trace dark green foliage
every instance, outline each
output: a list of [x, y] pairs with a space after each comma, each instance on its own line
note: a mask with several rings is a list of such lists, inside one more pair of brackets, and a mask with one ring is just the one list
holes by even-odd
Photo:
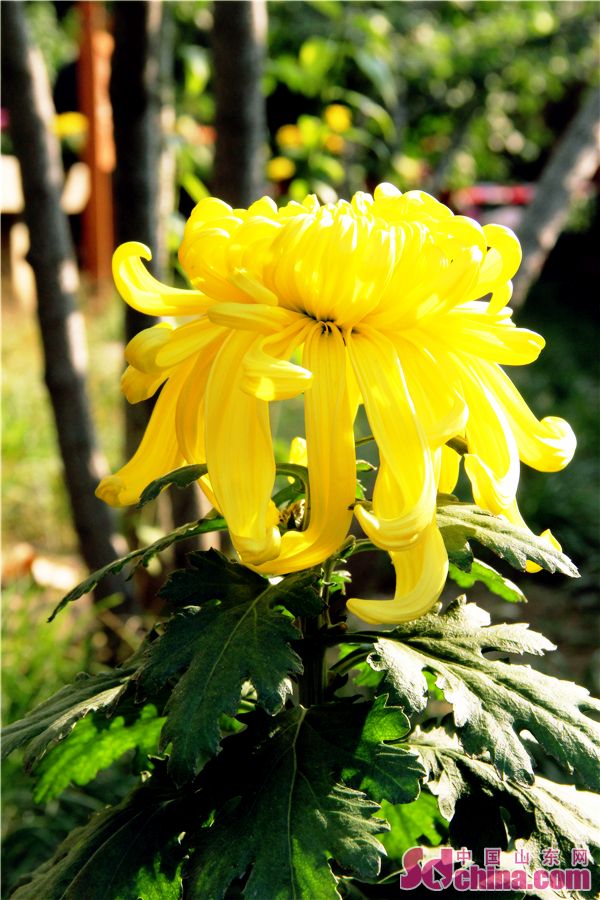
[[528, 560], [536, 563], [549, 572], [558, 572], [577, 578], [579, 574], [571, 560], [544, 540], [525, 529], [516, 526], [474, 505], [455, 502], [437, 508], [437, 521], [449, 553], [450, 561], [460, 569], [469, 570], [473, 557], [468, 546], [469, 540], [475, 540], [501, 558], [506, 560], [516, 569], [523, 571]]
[[233, 562], [216, 550], [212, 549], [204, 553], [195, 551], [188, 555], [189, 568], [177, 570], [171, 574], [160, 592], [160, 596], [167, 600], [172, 606], [200, 605], [211, 600], [233, 601], [242, 602], [252, 600], [268, 586], [267, 580], [249, 569]]
[[278, 716], [263, 743], [248, 762], [248, 775], [242, 795], [231, 800], [216, 818], [213, 827], [201, 831], [191, 871], [190, 892], [191, 898], [223, 898], [231, 882], [251, 870], [244, 894], [246, 898], [284, 900], [290, 897], [339, 898], [328, 856], [344, 870], [368, 881], [379, 872], [381, 847], [375, 836], [386, 828], [385, 823], [372, 817], [379, 807], [362, 793], [377, 798], [391, 794], [397, 802], [408, 802], [418, 795], [421, 766], [403, 747], [386, 745], [383, 741], [400, 739], [406, 731], [406, 719], [398, 709], [386, 708], [381, 701], [374, 705], [349, 703], [307, 710], [299, 706]]
[[[420, 844], [468, 846], [479, 859], [486, 846], [505, 847], [520, 837], [538, 858], [547, 845], [558, 847], [566, 863], [573, 845], [600, 853], [593, 806], [596, 796], [533, 774], [546, 753], [577, 783], [598, 789], [600, 728], [586, 713], [600, 710], [584, 689], [508, 661], [510, 655], [543, 654], [554, 645], [522, 624], [492, 625], [486, 612], [460, 598], [447, 608], [390, 630], [347, 633], [343, 623], [327, 621], [325, 603], [332, 594], [338, 599], [348, 575], [343, 568], [348, 544], [332, 567], [291, 574], [274, 583], [213, 550], [189, 555], [189, 567], [173, 572], [160, 592], [171, 612], [121, 670], [78, 680], [6, 730], [5, 752], [29, 743], [25, 763], [36, 775], [35, 797], [41, 802], [68, 792], [70, 784], [86, 785], [126, 758], [142, 783], [121, 800], [72, 831], [53, 856], [17, 888], [16, 900], [166, 900], [243, 897], [274, 900], [377, 896], [396, 879], [404, 851]], [[474, 509], [444, 499], [439, 512], [446, 539], [455, 545], [466, 569], [453, 569], [455, 580], [480, 581], [505, 599], [522, 600], [516, 588], [492, 568], [472, 559], [467, 539], [476, 539], [519, 566], [527, 558], [567, 571], [570, 563], [528, 534]], [[337, 641], [343, 644], [318, 695], [331, 701], [298, 702], [293, 683], [303, 678], [303, 664], [313, 686], [319, 684], [321, 657]], [[363, 697], [348, 697], [354, 687]]]
[[397, 628], [378, 640], [370, 660], [373, 669], [386, 671], [385, 684], [393, 689], [393, 696], [410, 712], [420, 713], [426, 708], [428, 689], [422, 670], [427, 669], [437, 676], [436, 683], [453, 707], [453, 717], [464, 749], [469, 755], [481, 756], [489, 753], [499, 773], [518, 782], [532, 782], [533, 769], [526, 742], [521, 737], [521, 731], [527, 730], [568, 774], [587, 787], [600, 791], [600, 726], [583, 711], [600, 711], [600, 702], [592, 699], [585, 688], [541, 674], [528, 666], [511, 664], [501, 659], [489, 659], [488, 652], [541, 654], [554, 648], [545, 638], [521, 624], [490, 626], [488, 614], [459, 598], [442, 616], [429, 615]]
[[[138, 504], [138, 509], [156, 499], [162, 491], [171, 486], [175, 486], [182, 489], [192, 484], [208, 472], [206, 464], [197, 464], [181, 467], [151, 482], [143, 491]], [[295, 484], [290, 486], [294, 493], [304, 492], [308, 484], [308, 472], [306, 467], [290, 463], [278, 464], [276, 468], [278, 475], [286, 475], [295, 479]], [[367, 469], [360, 469], [361, 472]]]
[[130, 567], [126, 577], [131, 577], [136, 568], [141, 565], [147, 566], [150, 561], [159, 554], [174, 544], [199, 535], [219, 530], [225, 530], [227, 526], [223, 518], [212, 518], [181, 526], [148, 546], [134, 551], [94, 572], [67, 594], [56, 607], [49, 619], [50, 621], [71, 602], [92, 591], [97, 584], [108, 575], [122, 571], [125, 567]]
[[48, 747], [66, 736], [71, 730], [77, 721], [91, 711], [113, 707], [125, 690], [132, 671], [131, 669], [118, 669], [113, 672], [91, 676], [82, 673], [74, 684], [64, 687], [56, 694], [30, 712], [25, 718], [8, 726], [3, 730], [2, 755], [6, 756], [25, 743], [29, 745], [25, 760], [26, 767], [31, 768], [41, 758]]
[[134, 721], [127, 721], [123, 714], [109, 719], [104, 715], [89, 715], [77, 723], [70, 734], [44, 756], [36, 770], [36, 782], [34, 790], [34, 799], [38, 803], [59, 797], [71, 782], [81, 786], [86, 785], [95, 778], [98, 772], [114, 763], [126, 752], [134, 749], [145, 758], [156, 751], [164, 718], [159, 718], [155, 707], [150, 704], [138, 710]]
[[[277, 607], [284, 602], [287, 594], [310, 593], [315, 580], [311, 573], [289, 576], [281, 584], [271, 586], [261, 578], [262, 590], [250, 600], [244, 591], [227, 593], [218, 603], [186, 608], [185, 619], [178, 631], [188, 631], [185, 654], [190, 664], [174, 689], [166, 709], [168, 715], [161, 742], [163, 747], [172, 742], [173, 747], [169, 764], [170, 773], [179, 783], [192, 778], [218, 749], [220, 737], [219, 720], [221, 715], [234, 716], [238, 708], [244, 683], [249, 680], [256, 689], [259, 704], [272, 714], [279, 710], [292, 689], [288, 677], [303, 671], [300, 659], [289, 643], [301, 637], [289, 615]], [[161, 638], [150, 647], [149, 672], [159, 667], [163, 670], [182, 665], [182, 648], [175, 637], [168, 640]], [[143, 691], [145, 675], [143, 667], [140, 672], [140, 685]]]
[[59, 847], [54, 857], [38, 869], [12, 896], [17, 900], [64, 898], [68, 900], [156, 900], [175, 900], [181, 896], [180, 856], [177, 852], [177, 836], [182, 827], [181, 803], [160, 776], [156, 775], [116, 806], [94, 815], [86, 825], [73, 831]]
[[[428, 784], [437, 797], [441, 813], [450, 820], [458, 814], [461, 801], [460, 816], [463, 827], [462, 836], [470, 847], [484, 839], [483, 845], [494, 846], [484, 820], [478, 814], [486, 797], [497, 810], [504, 808], [510, 820], [509, 834], [512, 839], [525, 838], [525, 848], [531, 851], [532, 867], [539, 863], [542, 849], [556, 847], [560, 854], [560, 866], [570, 866], [572, 848], [587, 848], [590, 855], [594, 892], [600, 887], [600, 810], [597, 794], [577, 790], [573, 785], [558, 784], [538, 775], [532, 784], [517, 783], [501, 777], [493, 766], [483, 760], [475, 760], [464, 754], [459, 742], [441, 728], [428, 732], [416, 732], [411, 739], [411, 746], [418, 751], [428, 771]], [[581, 896], [595, 896], [588, 893]]]
[[322, 608], [314, 588], [318, 577], [310, 572], [287, 577], [275, 585], [213, 550], [206, 553], [190, 554], [191, 569], [173, 573], [161, 593], [174, 606], [186, 606], [169, 621], [163, 635], [150, 644], [135, 677], [139, 695], [151, 697], [170, 679], [183, 672], [172, 692], [166, 708], [167, 718], [161, 741], [162, 746], [173, 743], [169, 766], [172, 775], [179, 783], [191, 779], [218, 750], [221, 735], [220, 716], [236, 716], [244, 684], [250, 681], [256, 691], [258, 704], [272, 714], [280, 709], [291, 689], [289, 677], [303, 671], [300, 659], [289, 643], [301, 636], [283, 605], [300, 614], [314, 614]]
[[207, 466], [204, 464], [200, 465], [190, 465], [179, 468], [151, 482], [143, 491], [137, 504], [138, 508], [142, 508], [148, 503], [156, 499], [163, 490], [170, 486], [175, 486], [181, 489], [188, 487], [203, 476], [207, 474]]

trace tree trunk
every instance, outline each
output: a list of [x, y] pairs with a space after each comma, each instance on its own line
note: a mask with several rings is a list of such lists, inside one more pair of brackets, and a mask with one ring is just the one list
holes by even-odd
[[572, 201], [579, 188], [593, 177], [600, 163], [600, 98], [593, 88], [563, 136], [545, 168], [536, 186], [535, 198], [525, 213], [517, 231], [523, 251], [523, 262], [514, 280], [514, 291], [510, 306], [517, 308], [523, 304], [532, 285], [537, 280], [547, 258], [554, 247], [567, 221]]
[[[122, 0], [114, 6], [114, 47], [110, 88], [113, 115], [116, 162], [113, 184], [116, 242], [139, 241], [149, 246], [153, 257], [148, 267], [157, 278], [162, 276], [158, 247], [158, 222], [160, 130], [159, 45], [162, 16], [162, 3], [145, 0]], [[133, 455], [143, 436], [153, 405], [152, 400], [133, 405], [126, 404], [126, 457]], [[125, 306], [125, 341], [129, 341], [141, 330], [155, 325], [158, 320]]]
[[[63, 175], [58, 143], [50, 128], [54, 111], [47, 76], [40, 53], [30, 45], [23, 2], [1, 3], [3, 40], [2, 65], [5, 102], [9, 110], [11, 136], [21, 169], [25, 206], [25, 220], [30, 233], [31, 248], [27, 257], [35, 273], [38, 301], [38, 314], [45, 361], [45, 381], [50, 395], [64, 468], [65, 478], [82, 555], [90, 569], [96, 569], [114, 560], [121, 550], [112, 513], [93, 493], [103, 473], [103, 462], [97, 447], [85, 387], [86, 353], [83, 320], [76, 307], [78, 274], [68, 222], [60, 206]], [[126, 583], [120, 576], [112, 576], [102, 582], [96, 592], [97, 597], [119, 592], [127, 596]]]
[[[161, 175], [162, 132], [161, 115], [163, 94], [169, 91], [170, 74], [165, 63], [172, 59], [172, 48], [163, 46], [170, 33], [167, 9], [159, 0], [122, 0], [114, 6], [114, 49], [110, 92], [113, 109], [114, 131], [117, 161], [114, 179], [115, 216], [117, 244], [133, 240], [144, 242], [150, 247], [153, 257], [149, 267], [156, 277], [164, 279], [167, 260], [164, 237], [165, 225], [160, 222], [160, 213], [169, 201], [172, 208], [173, 188], [164, 184]], [[154, 404], [151, 400], [133, 405], [126, 404], [126, 454], [129, 458], [139, 446]], [[199, 518], [198, 491], [192, 487], [184, 491], [173, 491], [171, 497], [173, 525], [177, 526]], [[128, 342], [141, 330], [150, 327], [159, 320], [138, 312], [127, 306], [125, 314], [125, 337]], [[175, 564], [184, 563], [183, 553], [201, 544], [193, 540], [183, 548], [175, 548]]]
[[212, 188], [215, 195], [235, 206], [247, 206], [264, 194], [264, 147], [266, 139], [266, 113], [261, 81], [264, 63], [267, 29], [267, 14], [265, 0], [216, 0], [214, 8], [213, 43], [217, 140]]

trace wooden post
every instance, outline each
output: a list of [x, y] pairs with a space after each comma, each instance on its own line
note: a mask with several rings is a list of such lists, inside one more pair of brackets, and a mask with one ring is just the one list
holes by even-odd
[[83, 214], [83, 268], [99, 281], [111, 279], [111, 261], [114, 248], [114, 236], [111, 174], [115, 165], [112, 119], [112, 112], [109, 95], [110, 71], [113, 39], [106, 29], [106, 11], [103, 3], [80, 0], [77, 5], [81, 17], [82, 33], [80, 55], [78, 67], [78, 86], [80, 110], [88, 119], [88, 133], [84, 157], [91, 174], [91, 189], [90, 200]]

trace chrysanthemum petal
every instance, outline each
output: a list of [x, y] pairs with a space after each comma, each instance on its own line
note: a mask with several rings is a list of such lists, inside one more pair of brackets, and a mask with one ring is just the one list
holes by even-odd
[[240, 362], [257, 338], [254, 334], [246, 332], [234, 333], [225, 342], [214, 361], [206, 389], [206, 457], [211, 484], [220, 509], [227, 520], [234, 545], [244, 563], [258, 565], [277, 556], [279, 549], [280, 535], [276, 526], [277, 514], [270, 499], [275, 477], [275, 466], [269, 420], [268, 404], [243, 392], [239, 386], [244, 373]]
[[275, 306], [279, 303], [277, 296], [263, 284], [245, 270], [241, 269], [235, 269], [231, 277], [232, 282], [257, 303], [270, 306]]
[[216, 325], [205, 316], [177, 327], [156, 353], [155, 362], [159, 368], [169, 368], [179, 364], [193, 355], [209, 352], [212, 345], [223, 340], [226, 334], [225, 329]]
[[125, 360], [138, 371], [151, 375], [157, 376], [164, 367], [157, 365], [156, 360], [157, 355], [163, 346], [170, 340], [173, 330], [173, 324], [162, 322], [150, 328], [140, 331], [130, 340], [125, 349]]
[[521, 460], [539, 471], [551, 472], [562, 470], [571, 460], [576, 448], [576, 437], [571, 427], [565, 420], [553, 416], [538, 420], [532, 412], [510, 379], [499, 366], [480, 361], [477, 365], [477, 370], [493, 392], [507, 420], [516, 440]]
[[[299, 465], [306, 467], [308, 462], [306, 439], [299, 436], [297, 436], [292, 439], [288, 456], [289, 463]], [[294, 478], [290, 478], [291, 482], [293, 482]]]
[[428, 296], [416, 307], [415, 315], [418, 322], [422, 322], [438, 316], [462, 303], [469, 297], [476, 282], [480, 265], [483, 257], [482, 251], [477, 247], [469, 247], [457, 251], [448, 268], [443, 271], [437, 282], [433, 284]]
[[465, 471], [471, 481], [475, 502], [497, 515], [514, 500], [519, 480], [520, 468], [518, 451], [515, 439], [506, 418], [493, 393], [483, 379], [479, 377], [470, 357], [451, 353], [450, 360], [459, 367], [465, 397], [469, 410], [469, 418], [466, 425], [465, 434], [469, 452], [464, 457]]
[[262, 566], [261, 571], [270, 574], [280, 574], [314, 566], [322, 562], [338, 548], [346, 537], [352, 518], [351, 506], [354, 500], [356, 478], [353, 421], [346, 384], [346, 356], [343, 340], [337, 328], [323, 333], [320, 325], [314, 325], [305, 342], [302, 363], [314, 376], [312, 387], [305, 395], [305, 421], [310, 489], [310, 505], [308, 526], [305, 531], [288, 531], [282, 536], [281, 551], [277, 559]]
[[142, 263], [142, 259], [151, 260], [153, 255], [147, 246], [138, 242], [127, 242], [118, 247], [113, 255], [112, 266], [113, 277], [118, 290], [123, 299], [133, 308], [143, 313], [155, 316], [172, 316], [198, 314], [205, 312], [215, 301], [196, 290], [179, 289], [165, 285], [154, 278]]
[[[228, 243], [226, 257], [228, 266], [231, 273], [240, 271], [247, 272], [249, 277], [254, 278], [258, 282], [262, 273], [262, 265], [271, 245], [281, 228], [281, 224], [276, 217], [271, 218], [255, 215], [250, 217], [236, 229]], [[253, 290], [249, 290], [250, 296], [254, 296]], [[242, 290], [246, 289], [243, 284], [239, 284]]]
[[455, 351], [463, 351], [477, 357], [504, 365], [526, 365], [536, 360], [545, 345], [544, 339], [536, 333], [527, 329], [516, 327], [511, 320], [511, 310], [505, 310], [498, 313], [491, 313], [486, 303], [474, 301], [463, 305], [427, 323], [428, 333], [443, 341]]
[[396, 587], [394, 600], [380, 600], [350, 599], [347, 603], [348, 610], [368, 623], [379, 624], [394, 624], [412, 620], [427, 613], [439, 598], [445, 584], [448, 570], [448, 559], [446, 549], [437, 525], [433, 522], [427, 529], [420, 541], [408, 549], [390, 554], [396, 573]]
[[449, 446], [442, 445], [437, 452], [439, 458], [437, 479], [438, 489], [439, 493], [451, 494], [455, 489], [459, 476], [461, 456]]
[[435, 449], [454, 437], [463, 434], [468, 416], [468, 409], [460, 391], [460, 381], [441, 365], [435, 357], [427, 348], [427, 335], [420, 332], [410, 340], [396, 336], [391, 337], [401, 362], [410, 396], [414, 404], [417, 417], [423, 426], [429, 445]]
[[280, 330], [298, 321], [298, 315], [290, 310], [284, 308], [255, 303], [251, 304], [243, 304], [226, 302], [217, 304], [210, 310], [209, 319], [214, 323], [225, 327], [247, 331], [255, 331], [269, 334]]
[[479, 297], [490, 292], [494, 293], [490, 302], [490, 312], [498, 312], [508, 301], [512, 293], [512, 285], [507, 289], [521, 262], [522, 256], [521, 246], [515, 234], [507, 227], [495, 224], [489, 224], [482, 227], [488, 249], [480, 270], [476, 293]]
[[243, 390], [261, 400], [270, 401], [288, 399], [294, 397], [310, 388], [313, 378], [312, 373], [306, 369], [290, 362], [287, 358], [298, 344], [302, 343], [306, 334], [311, 327], [304, 324], [300, 321], [284, 331], [284, 338], [280, 335], [270, 336], [255, 342], [245, 356], [243, 362], [244, 375], [241, 384]]
[[494, 289], [488, 304], [488, 312], [492, 314], [496, 313], [503, 309], [509, 303], [513, 293], [513, 281], [507, 281], [507, 282]]
[[436, 494], [431, 453], [422, 427], [416, 415], [397, 352], [389, 339], [369, 328], [362, 333], [349, 335], [347, 341], [348, 350], [362, 395], [370, 425], [380, 452], [380, 468], [374, 488], [372, 512], [359, 505], [355, 511], [358, 520], [369, 537], [376, 545], [389, 550], [400, 549], [415, 541], [430, 522], [434, 511]]
[[220, 333], [213, 341], [202, 346], [202, 351], [195, 357], [186, 379], [182, 383], [176, 409], [175, 427], [180, 448], [186, 461], [191, 464], [206, 463], [205, 434], [205, 395], [210, 371], [216, 355], [223, 341], [224, 329], [212, 328]]
[[141, 442], [133, 457], [115, 474], [102, 479], [96, 490], [96, 495], [110, 505], [117, 507], [130, 505], [137, 502], [143, 489], [153, 480], [181, 466], [184, 461], [178, 445], [175, 427], [175, 415], [177, 400], [181, 386], [188, 373], [189, 366], [183, 366], [168, 379], [157, 401]]
[[129, 365], [121, 377], [120, 385], [122, 392], [129, 403], [134, 404], [141, 402], [153, 396], [161, 385], [167, 379], [169, 372], [163, 371], [156, 375], [142, 372]]

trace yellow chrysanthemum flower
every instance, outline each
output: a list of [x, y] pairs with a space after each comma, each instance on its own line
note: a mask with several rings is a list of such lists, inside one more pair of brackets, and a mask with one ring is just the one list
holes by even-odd
[[[521, 461], [542, 471], [561, 470], [574, 454], [575, 438], [567, 422], [551, 416], [538, 422], [501, 367], [535, 361], [545, 341], [535, 333], [515, 327], [506, 306], [521, 255], [517, 239], [508, 229], [457, 216], [429, 195], [416, 191], [404, 194], [384, 183], [372, 195], [357, 193], [351, 200], [321, 206], [313, 195], [279, 209], [267, 196], [246, 209], [235, 209], [212, 197], [199, 202], [187, 223], [179, 258], [194, 290], [173, 289], [154, 280], [141, 261], [151, 256], [144, 244], [127, 243], [115, 251], [113, 269], [119, 292], [130, 305], [147, 314], [184, 318], [183, 324], [162, 323], [137, 335], [127, 347], [123, 391], [133, 403], [163, 387], [141, 446], [126, 467], [100, 483], [98, 495], [113, 505], [134, 503], [145, 484], [182, 464], [206, 462], [209, 474], [201, 484], [227, 520], [233, 543], [242, 561], [269, 576], [319, 565], [344, 542], [354, 514], [371, 542], [389, 552], [398, 577], [395, 598], [390, 601], [349, 600], [348, 607], [367, 622], [400, 622], [425, 613], [440, 595], [447, 573], [447, 555], [435, 519], [436, 493], [453, 491], [461, 458], [446, 443], [458, 435], [466, 441], [465, 467], [477, 504], [522, 524], [515, 498]], [[279, 513], [271, 500], [275, 471], [268, 403], [303, 394], [310, 505], [304, 530], [279, 531]], [[354, 419], [362, 401], [379, 451], [379, 468], [371, 504], [355, 503]], [[289, 359], [301, 347], [301, 366]]]

